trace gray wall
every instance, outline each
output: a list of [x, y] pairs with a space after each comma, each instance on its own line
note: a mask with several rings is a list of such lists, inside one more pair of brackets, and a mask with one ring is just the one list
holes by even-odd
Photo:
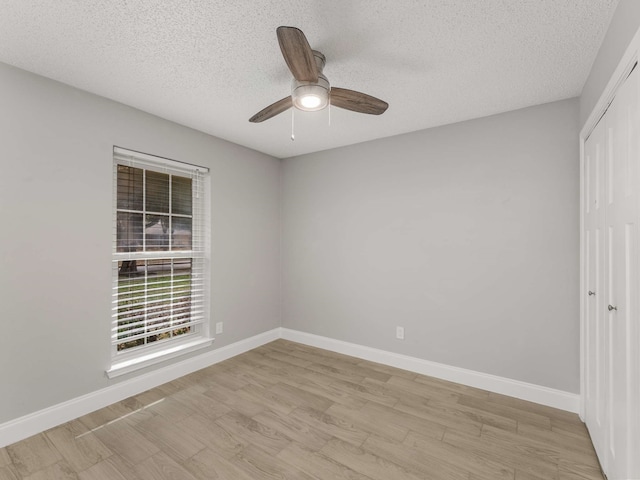
[[[579, 214], [578, 99], [571, 99], [485, 118], [285, 160], [283, 164], [283, 326], [315, 334], [576, 393], [579, 389]], [[405, 326], [406, 340], [395, 340], [395, 326]]]
[[593, 65], [589, 76], [584, 86], [580, 100], [580, 125], [583, 126], [598, 100], [633, 37], [640, 27], [640, 0], [620, 0], [602, 44]]
[[225, 321], [225, 332], [216, 339], [213, 349], [280, 326], [280, 161], [73, 88], [0, 64], [0, 127], [2, 172], [0, 176], [0, 423], [104, 387], [117, 380], [106, 380], [104, 373], [109, 364], [112, 216], [112, 146], [116, 145], [210, 167], [212, 176], [212, 322]]

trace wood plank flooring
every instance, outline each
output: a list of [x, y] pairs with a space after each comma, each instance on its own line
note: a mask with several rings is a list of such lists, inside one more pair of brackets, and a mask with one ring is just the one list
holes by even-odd
[[282, 340], [269, 344], [115, 404], [0, 450], [0, 480], [43, 479], [115, 480], [212, 479], [247, 480], [267, 479], [366, 480], [602, 480], [598, 462], [584, 425], [575, 414]]

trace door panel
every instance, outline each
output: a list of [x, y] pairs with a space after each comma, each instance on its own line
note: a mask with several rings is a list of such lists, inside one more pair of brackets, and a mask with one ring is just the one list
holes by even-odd
[[637, 328], [638, 310], [637, 306], [638, 298], [637, 222], [638, 210], [638, 156], [637, 139], [638, 117], [637, 72], [634, 71], [619, 89], [605, 116], [607, 132], [606, 139], [607, 186], [610, 190], [607, 194], [606, 225], [610, 235], [606, 249], [610, 256], [610, 264], [606, 270], [605, 289], [607, 308], [605, 315], [607, 331], [605, 362], [607, 366], [607, 416], [605, 420], [608, 424], [606, 462], [609, 478], [631, 478], [638, 453], [632, 449], [632, 431], [630, 427], [637, 400], [633, 394], [632, 385], [636, 384], [637, 366], [633, 364], [633, 353], [637, 348], [633, 341]]
[[586, 299], [585, 317], [585, 350], [585, 368], [586, 422], [592, 436], [596, 450], [601, 458], [605, 458], [606, 448], [604, 440], [606, 438], [605, 411], [606, 388], [605, 381], [606, 377], [604, 357], [606, 333], [605, 329], [603, 303], [604, 298], [605, 232], [604, 202], [605, 180], [605, 122], [601, 120], [585, 143], [584, 165], [585, 171], [585, 285], [588, 291]]

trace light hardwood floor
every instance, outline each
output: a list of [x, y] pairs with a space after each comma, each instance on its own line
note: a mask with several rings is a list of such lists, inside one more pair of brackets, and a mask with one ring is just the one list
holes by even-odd
[[286, 341], [280, 340], [92, 413], [0, 450], [0, 480], [31, 479], [131, 480], [194, 479], [256, 480], [260, 479], [441, 480], [566, 480], [603, 479], [587, 430], [575, 414]]

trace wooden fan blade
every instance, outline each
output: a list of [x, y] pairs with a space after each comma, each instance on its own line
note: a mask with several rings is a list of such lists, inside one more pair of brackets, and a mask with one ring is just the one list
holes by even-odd
[[296, 27], [279, 26], [277, 30], [278, 41], [284, 58], [291, 72], [296, 80], [301, 81], [318, 82], [318, 74], [317, 67], [312, 50], [303, 32]]
[[292, 107], [292, 100], [291, 95], [268, 106], [250, 118], [249, 121], [253, 123], [258, 123], [273, 117], [283, 112]]
[[356, 112], [377, 115], [384, 113], [388, 107], [387, 103], [375, 97], [359, 92], [347, 89], [332, 87], [330, 91], [330, 101], [331, 105]]

